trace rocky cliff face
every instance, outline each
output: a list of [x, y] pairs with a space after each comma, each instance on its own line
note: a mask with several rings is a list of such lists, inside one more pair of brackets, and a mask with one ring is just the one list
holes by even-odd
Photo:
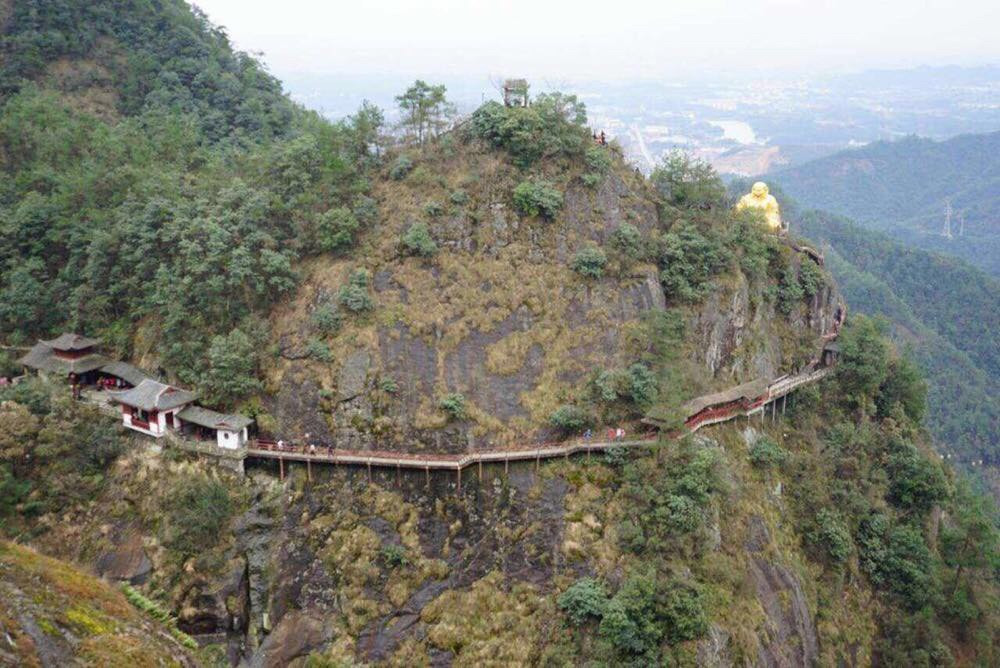
[[20, 545], [0, 541], [0, 666], [21, 666], [113, 665], [126, 657], [136, 665], [161, 665], [196, 666], [195, 658], [162, 626], [138, 611], [112, 586], [70, 565], [42, 555]]
[[[363, 471], [320, 471], [320, 479], [307, 484], [303, 471], [293, 469], [291, 480], [282, 486], [269, 474], [258, 471], [245, 483], [251, 492], [251, 505], [234, 524], [235, 539], [222, 556], [228, 569], [187, 589], [179, 602], [182, 626], [208, 640], [228, 642], [230, 660], [252, 666], [301, 665], [310, 655], [375, 665], [475, 665], [491, 661], [523, 665], [542, 662], [546, 650], [563, 642], [552, 620], [559, 615], [552, 594], [577, 579], [592, 575], [621, 582], [631, 560], [621, 547], [622, 491], [615, 482], [622, 473], [611, 459], [599, 458], [545, 464], [537, 472], [533, 464], [486, 467], [482, 476], [470, 471], [459, 495], [449, 475], [379, 474], [371, 485]], [[722, 473], [736, 493], [715, 498], [697, 550], [726, 573], [731, 612], [717, 612], [709, 632], [692, 647], [702, 665], [797, 666], [829, 659], [834, 648], [823, 648], [816, 624], [816, 584], [800, 570], [803, 556], [788, 545], [790, 527], [775, 522], [784, 507], [780, 493], [757, 481], [740, 460], [759, 433], [725, 428], [716, 438], [699, 438], [694, 449], [720, 458]], [[692, 577], [689, 565], [678, 571]]]
[[[623, 224], [633, 225], [647, 243], [670, 228], [672, 221], [660, 220], [656, 196], [644, 181], [621, 164], [592, 189], [570, 173], [557, 183], [565, 184], [564, 206], [552, 221], [519, 215], [509, 196], [520, 174], [494, 152], [463, 146], [460, 159], [439, 148], [427, 151], [414, 171], [403, 181], [387, 179], [377, 185], [379, 220], [362, 239], [364, 263], [316, 261], [305, 267], [305, 283], [295, 302], [278, 311], [273, 321], [279, 358], [270, 373], [271, 397], [266, 403], [280, 433], [346, 448], [467, 451], [507, 442], [529, 442], [553, 437], [546, 420], [555, 408], [586, 393], [588, 381], [604, 370], [627, 366], [637, 359], [632, 335], [646, 313], [668, 306], [655, 264], [612, 257], [602, 279], [584, 278], [570, 268], [575, 253], [591, 243], [609, 250], [613, 233]], [[817, 336], [830, 326], [835, 305], [832, 287], [826, 286], [808, 305], [787, 317], [777, 314], [759, 286], [738, 272], [699, 306], [687, 309], [688, 355], [697, 370], [697, 384], [711, 389], [789, 370], [815, 353]], [[337, 293], [359, 265], [371, 272], [374, 311], [359, 316], [340, 309], [344, 322], [336, 335], [324, 336], [309, 323], [316, 310], [337, 308]], [[425, 222], [440, 249], [433, 258], [408, 257], [399, 240], [410, 224]], [[459, 393], [466, 399], [468, 419], [452, 420], [437, 406], [440, 397]], [[326, 360], [310, 354], [310, 341], [330, 350]]]

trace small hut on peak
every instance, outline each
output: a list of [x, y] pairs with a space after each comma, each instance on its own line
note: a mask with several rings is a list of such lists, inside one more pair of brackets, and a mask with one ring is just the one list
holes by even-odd
[[527, 107], [529, 99], [528, 94], [529, 85], [526, 79], [505, 79], [503, 83], [503, 95], [504, 105], [508, 107]]

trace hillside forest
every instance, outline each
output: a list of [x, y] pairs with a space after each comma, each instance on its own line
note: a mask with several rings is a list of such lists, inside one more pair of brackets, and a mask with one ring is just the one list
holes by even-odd
[[[593, 457], [481, 467], [458, 485], [449, 477], [335, 467], [253, 466], [240, 476], [177, 448], [153, 446], [89, 403], [71, 399], [62, 381], [35, 377], [0, 388], [0, 649], [0, 663], [101, 666], [111, 656], [140, 665], [520, 665], [789, 665], [980, 666], [1000, 662], [1000, 542], [995, 504], [935, 452], [931, 436], [968, 443], [965, 456], [988, 446], [997, 415], [988, 405], [978, 413], [928, 345], [939, 341], [970, 370], [965, 384], [995, 393], [996, 351], [987, 344], [996, 312], [967, 316], [988, 285], [953, 285], [964, 301], [947, 303], [916, 288], [929, 261], [824, 214], [801, 214], [803, 229], [826, 237], [834, 249], [825, 268], [763, 230], [759, 216], [733, 211], [733, 198], [708, 164], [674, 153], [647, 179], [625, 164], [617, 147], [595, 141], [582, 100], [562, 92], [537, 95], [524, 109], [487, 101], [468, 118], [456, 119], [445, 87], [418, 80], [397, 97], [402, 123], [392, 128], [373, 104], [335, 123], [294, 104], [254, 57], [234, 51], [224, 31], [181, 0], [28, 0], [0, 3], [0, 341], [17, 347], [68, 329], [102, 338], [108, 351], [199, 392], [206, 405], [248, 412], [266, 429], [284, 411], [312, 418], [333, 406], [349, 415], [343, 432], [416, 447], [471, 448], [478, 433], [505, 429], [492, 406], [448, 387], [444, 358], [473, 359], [522, 404], [509, 424], [566, 439], [610, 423], [633, 425], [654, 408], [676, 422], [685, 399], [761, 374], [779, 375], [811, 364], [839, 295], [828, 269], [845, 278], [845, 293], [860, 304], [838, 336], [839, 362], [827, 379], [799, 391], [780, 418], [723, 425]], [[375, 349], [393, 361], [424, 363], [437, 386], [374, 369]], [[893, 338], [909, 322], [915, 345], [894, 345], [884, 322], [865, 316], [879, 297], [895, 308]], [[504, 338], [462, 346], [503, 323], [513, 323]], [[12, 354], [3, 352], [0, 377], [20, 372]], [[957, 412], [923, 422], [949, 396]], [[538, 381], [509, 391], [527, 367]], [[929, 389], [914, 359], [932, 371]]]

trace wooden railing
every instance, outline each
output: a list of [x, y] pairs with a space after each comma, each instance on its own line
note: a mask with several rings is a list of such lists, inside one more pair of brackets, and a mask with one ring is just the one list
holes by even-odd
[[[401, 469], [448, 470], [459, 472], [466, 467], [476, 464], [548, 459], [569, 456], [573, 454], [598, 452], [620, 447], [627, 448], [642, 447], [657, 443], [659, 439], [657, 432], [650, 432], [633, 439], [594, 441], [587, 439], [524, 445], [469, 453], [402, 453], [390, 451], [362, 450], [346, 450], [325, 446], [261, 439], [251, 439], [245, 451], [247, 456], [268, 459], [318, 463]], [[819, 368], [799, 375], [782, 377], [770, 386], [765, 394], [752, 400], [706, 409], [687, 419], [684, 431], [665, 435], [669, 437], [679, 437], [696, 431], [702, 427], [757, 413], [766, 406], [802, 385], [820, 380], [831, 372], [830, 368]]]

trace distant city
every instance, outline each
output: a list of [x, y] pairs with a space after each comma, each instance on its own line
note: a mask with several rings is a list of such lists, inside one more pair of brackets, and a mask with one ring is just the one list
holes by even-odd
[[[914, 134], [935, 139], [1000, 130], [1000, 65], [971, 68], [945, 67], [874, 71], [818, 78], [783, 79], [619, 82], [530, 80], [532, 93], [558, 90], [576, 94], [587, 103], [590, 125], [621, 144], [629, 159], [644, 172], [652, 170], [671, 150], [682, 149], [711, 162], [720, 173], [743, 175], [759, 174], [855, 146]], [[385, 109], [390, 120], [394, 115], [394, 97], [412, 81], [398, 76], [368, 77], [278, 72], [294, 99], [334, 120], [354, 112], [365, 97]], [[457, 79], [425, 77], [431, 83], [445, 83], [460, 112], [469, 113], [486, 99], [499, 99], [497, 84], [501, 75]]]

